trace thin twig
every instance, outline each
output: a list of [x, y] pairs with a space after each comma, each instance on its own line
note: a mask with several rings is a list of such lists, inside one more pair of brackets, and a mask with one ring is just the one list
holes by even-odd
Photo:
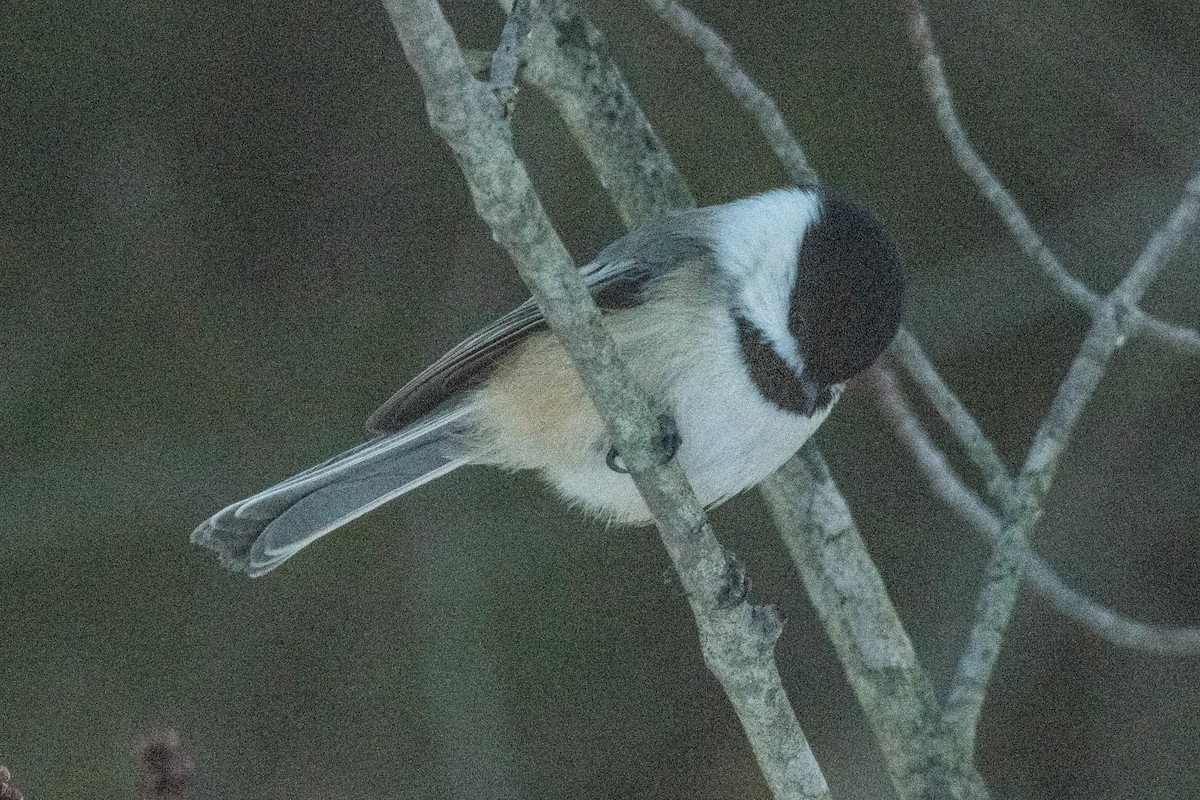
[[[1100, 312], [1101, 296], [1072, 276], [1034, 228], [1016, 200], [991, 170], [975, 148], [959, 118], [929, 20], [920, 0], [903, 0], [908, 11], [910, 39], [919, 59], [919, 69], [924, 79], [926, 92], [934, 107], [937, 121], [959, 165], [997, 212], [1022, 250], [1036, 263], [1062, 294], [1094, 315]], [[1200, 356], [1200, 332], [1157, 319], [1143, 310], [1132, 308], [1137, 324], [1134, 328], [1184, 352]]]
[[1118, 326], [1111, 312], [1098, 316], [1066, 376], [1030, 450], [1010, 506], [1005, 514], [998, 541], [985, 574], [984, 584], [976, 604], [976, 618], [955, 672], [945, 710], [946, 725], [967, 752], [972, 752], [988, 683], [998, 658], [1006, 628], [1011, 619], [1024, 569], [1021, 544], [1026, 541], [1041, 512], [1061, 456], [1086, 403], [1092, 396], [1118, 343]]
[[989, 497], [1000, 505], [1006, 502], [1012, 487], [1012, 478], [991, 442], [962, 402], [948, 386], [911, 333], [902, 327], [893, 343], [891, 350], [908, 373], [923, 391], [934, 407], [959, 440], [968, 456], [984, 476]]
[[706, 664], [720, 681], [742, 723], [769, 786], [777, 798], [828, 798], [828, 789], [781, 684], [772, 654], [782, 623], [773, 609], [753, 606], [745, 598], [745, 575], [717, 542], [679, 466], [666, 458], [657, 442], [661, 423], [643, 393], [631, 382], [599, 320], [599, 313], [545, 214], [530, 181], [511, 147], [511, 131], [493, 94], [471, 76], [461, 58], [454, 35], [434, 0], [386, 0], [385, 4], [406, 55], [424, 87], [431, 123], [457, 156], [481, 216], [508, 251], [562, 345], [571, 358], [637, 486], [656, 519], [662, 539], [677, 571], [696, 620]]
[[1186, 355], [1200, 356], [1200, 332], [1195, 330], [1164, 321], [1145, 312], [1140, 309], [1134, 309], [1133, 314], [1137, 320], [1139, 330], [1161, 343]]
[[1200, 213], [1200, 173], [1196, 173], [1188, 183], [1183, 197], [1167, 221], [1151, 237], [1148, 243], [1114, 293], [1120, 299], [1135, 307], [1141, 296], [1193, 231]]
[[962, 170], [974, 181], [981, 192], [997, 211], [1019, 245], [1056, 285], [1062, 294], [1090, 311], [1099, 301], [1099, 297], [1069, 273], [1036, 231], [1019, 205], [976, 151], [958, 116], [928, 18], [918, 0], [908, 0], [911, 40], [920, 58], [919, 69], [925, 81], [926, 91], [934, 106], [937, 120]]
[[1023, 555], [1029, 535], [1037, 521], [1064, 450], [1085, 407], [1102, 378], [1112, 356], [1139, 323], [1129, 310], [1136, 307], [1151, 280], [1172, 257], [1196, 221], [1200, 209], [1195, 190], [1199, 179], [1193, 178], [1173, 215], [1153, 235], [1122, 283], [1099, 305], [1091, 327], [1035, 437], [1017, 481], [1013, 501], [1005, 511], [998, 544], [994, 551], [976, 607], [976, 620], [958, 664], [946, 706], [945, 722], [948, 729], [971, 751], [986, 693], [1016, 601], [1026, 559]]
[[689, 40], [702, 51], [706, 62], [717, 76], [755, 119], [762, 133], [797, 186], [812, 187], [819, 185], [819, 178], [809, 165], [804, 153], [790, 132], [774, 100], [756, 84], [740, 66], [727, 43], [688, 9], [671, 0], [646, 0], [647, 4], [681, 36]]
[[[1081, 624], [1104, 640], [1120, 647], [1156, 654], [1200, 655], [1200, 626], [1155, 625], [1137, 621], [1083, 595], [1069, 586], [1052, 567], [1033, 551], [1027, 542], [1021, 540], [1020, 545], [1030, 583], [1062, 613]], [[907, 402], [892, 370], [878, 366], [869, 376], [881, 398], [881, 406], [902, 442], [906, 444], [931, 485], [947, 505], [972, 527], [984, 535], [994, 544], [1000, 542], [1001, 520], [983, 500], [964, 483]]]

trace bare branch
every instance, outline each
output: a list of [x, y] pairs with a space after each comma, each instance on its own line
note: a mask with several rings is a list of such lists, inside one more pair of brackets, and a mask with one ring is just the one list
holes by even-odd
[[[1033, 551], [1027, 542], [1021, 540], [1020, 547], [1030, 583], [1053, 604], [1058, 611], [1083, 625], [1103, 639], [1117, 646], [1156, 654], [1200, 655], [1200, 626], [1154, 625], [1140, 622], [1119, 613], [1085, 596], [1068, 586], [1055, 570]], [[944, 502], [972, 527], [983, 534], [994, 544], [1000, 542], [1001, 520], [984, 501], [962, 481], [906, 401], [891, 370], [879, 366], [869, 375], [882, 400], [881, 405], [901, 440], [907, 444], [923, 473]]]
[[1132, 312], [1138, 321], [1139, 329], [1163, 344], [1188, 355], [1200, 356], [1200, 332], [1195, 330], [1164, 321], [1148, 314], [1140, 309], [1136, 309]]
[[671, 0], [646, 0], [647, 4], [681, 36], [689, 40], [702, 51], [706, 62], [717, 76], [755, 119], [764, 136], [797, 186], [814, 187], [820, 184], [818, 177], [809, 165], [803, 151], [790, 132], [774, 100], [757, 85], [739, 65], [727, 43], [688, 9]]
[[[903, 0], [908, 10], [910, 39], [919, 58], [919, 68], [925, 82], [926, 92], [934, 106], [937, 121], [959, 165], [997, 212], [1022, 250], [1037, 264], [1063, 295], [1094, 315], [1100, 312], [1101, 296], [1073, 277], [1033, 227], [1023, 210], [977, 152], [958, 116], [931, 26], [920, 0]], [[1138, 324], [1134, 328], [1184, 352], [1200, 356], [1200, 332], [1160, 320], [1139, 309], [1132, 308]]]
[[1018, 204], [976, 151], [958, 117], [929, 21], [919, 0], [907, 0], [910, 18], [910, 38], [920, 58], [919, 68], [924, 79], [927, 93], [934, 106], [937, 120], [961, 168], [974, 181], [981, 192], [997, 211], [1017, 242], [1026, 253], [1056, 285], [1062, 294], [1090, 311], [1099, 301], [1099, 297], [1069, 273], [1035, 230]]
[[828, 789], [782, 687], [772, 651], [782, 624], [773, 609], [753, 606], [745, 600], [745, 575], [717, 542], [678, 464], [665, 458], [658, 443], [661, 421], [642, 392], [633, 385], [599, 321], [599, 313], [545, 214], [528, 177], [511, 148], [511, 131], [493, 94], [471, 76], [463, 62], [453, 34], [434, 0], [386, 0], [385, 4], [405, 52], [425, 89], [431, 122], [457, 156], [480, 214], [507, 250], [583, 380], [641, 494], [656, 517], [663, 542], [674, 563], [696, 619], [705, 661], [726, 691], [746, 731], [769, 786], [778, 798], [828, 798]]
[[998, 537], [999, 521], [992, 510], [967, 485], [950, 464], [942, 450], [938, 448], [903, 395], [895, 375], [888, 367], [877, 365], [867, 375], [879, 399], [880, 408], [893, 427], [901, 441], [906, 444], [933, 487], [947, 505], [974, 528], [987, 534], [994, 540]]
[[908, 373], [923, 391], [934, 407], [959, 440], [969, 457], [985, 478], [989, 497], [1000, 504], [1005, 503], [1012, 487], [1012, 479], [991, 442], [967, 409], [945, 382], [915, 339], [907, 330], [902, 328], [893, 343], [892, 351]]
[[1086, 402], [1092, 395], [1118, 342], [1114, 315], [1110, 312], [1097, 317], [1090, 332], [1064, 380], [1035, 440], [1018, 481], [1012, 502], [1006, 511], [997, 544], [985, 574], [985, 581], [976, 604], [976, 619], [958, 664], [946, 705], [946, 725], [967, 750], [972, 752], [987, 687], [1001, 648], [1004, 633], [1011, 618], [1024, 570], [1022, 547], [1038, 518], [1062, 453]]
[[932, 684], [921, 667], [854, 521], [815, 445], [811, 443], [762, 484], [761, 488], [810, 598], [828, 632], [862, 708], [884, 753], [892, 779], [900, 798], [945, 798], [969, 796], [986, 797], [986, 789], [968, 761], [957, 760], [938, 731], [940, 709]]
[[1200, 655], [1200, 626], [1152, 625], [1135, 620], [1080, 594], [1066, 584], [1055, 570], [1034, 554], [1027, 561], [1028, 576], [1031, 582], [1042, 588], [1044, 594], [1060, 612], [1082, 623], [1105, 640], [1120, 647], [1163, 655]]
[[1194, 178], [1175, 212], [1152, 237], [1122, 283], [1098, 306], [1090, 329], [1033, 441], [1018, 480], [1014, 499], [1005, 511], [999, 537], [976, 608], [977, 618], [957, 668], [946, 707], [946, 726], [972, 749], [986, 692], [1015, 603], [1025, 568], [1024, 546], [1040, 514], [1063, 452], [1084, 409], [1103, 376], [1110, 359], [1140, 321], [1127, 310], [1136, 307], [1150, 281], [1176, 249], [1195, 222], [1199, 206], [1194, 188], [1198, 180]]
[[1139, 299], [1193, 231], [1200, 213], [1200, 173], [1196, 173], [1188, 183], [1183, 197], [1170, 217], [1151, 237], [1147, 245], [1114, 293], [1120, 299], [1135, 308]]

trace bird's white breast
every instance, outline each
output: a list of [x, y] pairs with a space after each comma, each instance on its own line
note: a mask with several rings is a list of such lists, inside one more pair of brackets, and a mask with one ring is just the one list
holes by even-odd
[[[741, 360], [735, 326], [727, 314], [716, 312], [686, 349], [664, 342], [643, 342], [644, 357], [631, 359], [637, 373], [644, 373], [651, 362], [685, 364], [660, 396], [675, 419], [682, 441], [676, 456], [702, 505], [713, 506], [760, 482], [793, 455], [809, 438], [828, 414], [828, 408], [810, 418], [782, 410], [761, 396]], [[628, 476], [611, 471], [602, 456], [584, 460], [550, 477], [561, 493], [583, 506], [617, 522], [649, 523], [650, 513]]]
[[[606, 313], [606, 325], [639, 383], [658, 399], [675, 420], [682, 441], [675, 457], [684, 469], [701, 503], [709, 507], [763, 480], [804, 444], [828, 414], [828, 408], [811, 417], [784, 411], [764, 398], [752, 381], [741, 352], [736, 325], [727, 304], [684, 269], [664, 296], [634, 310]], [[606, 458], [609, 445], [602, 423], [560, 348], [549, 333], [532, 336], [478, 393], [475, 405], [481, 426], [479, 460], [514, 468], [536, 468], [569, 500], [602, 517], [616, 522], [645, 523], [651, 515], [629, 476], [609, 469]]]

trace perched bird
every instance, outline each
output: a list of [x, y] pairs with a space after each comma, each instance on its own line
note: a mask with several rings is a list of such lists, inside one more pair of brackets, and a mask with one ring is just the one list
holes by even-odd
[[[655, 219], [609, 245], [581, 272], [633, 377], [675, 421], [675, 454], [702, 504], [712, 506], [763, 480], [799, 449], [825, 419], [849, 379], [871, 364], [887, 346], [899, 326], [905, 280], [896, 246], [878, 219], [866, 208], [836, 193], [786, 188], [721, 205], [684, 211]], [[217, 513], [194, 531], [191, 539], [216, 551], [226, 565], [255, 577], [266, 573], [315, 540], [384, 503], [466, 464], [537, 470], [566, 500], [615, 523], [649, 523], [650, 513], [612, 447], [601, 420], [568, 358], [530, 300], [458, 345], [399, 391], [367, 421], [372, 439]]]

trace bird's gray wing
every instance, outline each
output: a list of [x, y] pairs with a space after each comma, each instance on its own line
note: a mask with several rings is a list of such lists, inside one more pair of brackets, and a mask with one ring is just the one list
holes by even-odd
[[[459, 393], [478, 385], [489, 376], [496, 362], [529, 334], [545, 328], [545, 319], [534, 302], [529, 300], [457, 345], [398, 391], [369, 418], [366, 426], [374, 434], [394, 433], [411, 424]], [[595, 260], [581, 268], [580, 273], [601, 310], [615, 310], [635, 306], [648, 287], [691, 256], [706, 252], [706, 243], [689, 232], [696, 227], [689, 223], [698, 212], [690, 211], [663, 218], [628, 234], [603, 250]]]
[[419, 419], [456, 394], [477, 384], [487, 377], [496, 361], [529, 334], [544, 327], [546, 322], [537, 306], [530, 299], [460, 343], [414, 378], [371, 415], [366, 424], [371, 433], [384, 434], [397, 432]]

